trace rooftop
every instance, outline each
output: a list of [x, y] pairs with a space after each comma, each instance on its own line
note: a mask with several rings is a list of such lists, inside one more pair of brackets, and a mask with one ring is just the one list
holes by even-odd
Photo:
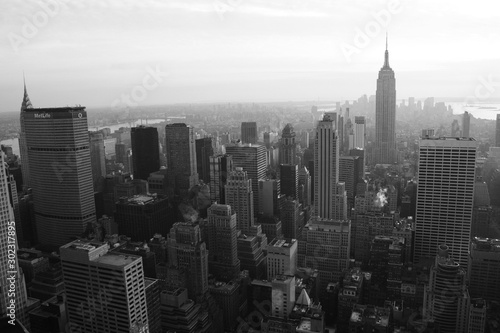
[[112, 253], [107, 253], [94, 260], [95, 263], [97, 263], [115, 266], [119, 267], [122, 266], [126, 266], [141, 258], [136, 256]]
[[297, 242], [297, 240], [295, 239], [275, 239], [268, 245], [270, 246], [277, 247], [290, 248], [294, 245], [293, 244]]

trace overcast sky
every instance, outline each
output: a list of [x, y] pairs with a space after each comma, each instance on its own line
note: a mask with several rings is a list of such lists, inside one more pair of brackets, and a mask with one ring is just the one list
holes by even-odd
[[[472, 95], [479, 89], [481, 96], [500, 98], [500, 61], [500, 16], [496, 0], [459, 1], [447, 0], [391, 1], [275, 0], [60, 0], [0, 0], [0, 111], [17, 111], [21, 105], [23, 69], [25, 73], [29, 95], [35, 107], [63, 106], [79, 104], [87, 106], [110, 106], [120, 101], [123, 105], [122, 95], [136, 94], [132, 102], [139, 105], [193, 102], [320, 100], [356, 99], [363, 94], [375, 94], [377, 73], [382, 65], [385, 47], [385, 31], [389, 32], [390, 64], [396, 74], [397, 98], [418, 97], [464, 97]], [[480, 78], [488, 81], [488, 76], [494, 83], [485, 88]]]

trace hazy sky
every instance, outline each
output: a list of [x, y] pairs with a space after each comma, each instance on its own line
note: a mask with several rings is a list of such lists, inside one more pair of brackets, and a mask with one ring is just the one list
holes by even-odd
[[[139, 105], [186, 102], [320, 100], [354, 99], [363, 94], [374, 95], [378, 70], [382, 66], [385, 47], [385, 31], [389, 31], [390, 64], [396, 74], [397, 98], [418, 97], [464, 97], [477, 95], [479, 99], [500, 96], [500, 16], [497, 1], [409, 0], [392, 1], [272, 0], [0, 0], [0, 111], [15, 111], [20, 108], [22, 97], [22, 79], [24, 70], [30, 97], [35, 107], [62, 106], [80, 104], [88, 107], [130, 103], [120, 97], [127, 94], [132, 103]], [[156, 80], [150, 73], [155, 71], [160, 72]]]

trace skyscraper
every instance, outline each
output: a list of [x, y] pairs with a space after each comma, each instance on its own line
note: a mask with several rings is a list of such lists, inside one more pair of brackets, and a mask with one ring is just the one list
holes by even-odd
[[376, 163], [381, 164], [391, 164], [396, 162], [396, 143], [395, 132], [396, 110], [396, 93], [394, 72], [389, 65], [389, 56], [386, 42], [385, 60], [384, 64], [379, 73], [377, 81], [376, 100], [375, 139], [375, 154], [374, 158]]
[[364, 149], [365, 147], [366, 125], [365, 122], [365, 117], [363, 116], [356, 116], [355, 119], [355, 123], [354, 134], [355, 132], [354, 148], [359, 148]]
[[474, 139], [440, 138], [420, 139], [420, 148], [418, 170], [418, 179], [416, 213], [416, 230], [414, 255], [417, 263], [421, 257], [431, 258], [436, 255], [436, 250], [440, 244], [447, 244], [450, 248], [455, 259], [463, 268], [467, 267], [473, 208], [473, 197], [475, 177], [475, 167], [477, 143]]
[[90, 150], [92, 171], [92, 175], [93, 179], [94, 189], [97, 190], [100, 179], [103, 179], [106, 175], [106, 164], [104, 146], [104, 140], [103, 133], [99, 131], [95, 132], [89, 132]]
[[196, 153], [197, 169], [199, 179], [202, 180], [206, 184], [210, 184], [210, 157], [214, 155], [214, 151], [211, 137], [204, 138], [198, 139], [195, 142], [196, 149]]
[[259, 194], [258, 183], [260, 179], [266, 178], [266, 146], [250, 144], [237, 144], [235, 145], [230, 145], [226, 146], [226, 153], [232, 156], [234, 167], [240, 167], [245, 171], [246, 171], [250, 180], [254, 197], [253, 201], [254, 207], [254, 214], [256, 215], [260, 212], [259, 203]]
[[60, 252], [66, 295], [66, 302], [68, 317], [70, 324], [70, 332], [131, 332], [135, 328], [139, 332], [147, 332], [148, 322], [144, 277], [141, 257], [109, 252], [109, 245], [105, 243], [76, 240], [61, 247]]
[[429, 284], [425, 287], [424, 292], [423, 317], [428, 320], [434, 320], [439, 326], [439, 332], [446, 333], [467, 333], [467, 320], [470, 300], [466, 285], [466, 271], [456, 262], [450, 257], [448, 245], [440, 245], [435, 259], [435, 263], [431, 268], [429, 280]]
[[244, 232], [248, 232], [254, 223], [254, 211], [253, 207], [254, 203], [254, 197], [250, 179], [248, 179], [247, 173], [242, 168], [238, 167], [234, 171], [230, 172], [227, 181], [225, 188], [225, 201], [227, 205], [230, 205], [237, 215], [237, 226], [238, 230], [242, 230]]
[[[27, 109], [33, 109], [33, 106], [28, 95], [25, 82], [24, 83], [24, 92], [20, 116], [20, 127], [19, 140], [21, 159], [21, 166], [23, 178], [23, 185], [26, 187], [30, 187], [29, 161], [28, 152], [25, 135], [24, 122], [24, 111]], [[499, 140], [496, 141], [499, 142]]]
[[257, 131], [257, 126], [256, 122], [242, 122], [241, 125], [241, 139], [242, 143], [255, 144], [257, 143], [258, 136]]
[[462, 137], [469, 138], [470, 136], [470, 115], [466, 110], [463, 115], [462, 122]]
[[233, 163], [232, 156], [228, 155], [215, 155], [209, 157], [210, 165], [210, 198], [212, 203], [219, 202], [217, 203], [225, 204], [225, 187], [228, 175], [233, 169]]
[[170, 184], [174, 187], [176, 194], [181, 193], [187, 193], [192, 187], [198, 183], [198, 178], [196, 157], [194, 132], [193, 128], [183, 123], [167, 124], [165, 128], [167, 163]]
[[13, 208], [10, 196], [9, 185], [9, 177], [6, 160], [4, 152], [0, 150], [0, 277], [2, 282], [0, 284], [0, 318], [7, 316], [11, 319], [15, 319], [20, 320], [23, 324], [27, 324], [27, 315], [24, 310], [27, 304], [27, 294], [24, 279], [24, 275], [21, 273], [16, 255], [18, 247], [16, 236], [16, 227]]
[[240, 272], [240, 262], [238, 258], [237, 247], [237, 227], [236, 214], [229, 205], [213, 204], [208, 210], [208, 220], [207, 224], [209, 257], [208, 258], [209, 271], [219, 279], [226, 281], [230, 281], [238, 276]]
[[287, 164], [281, 164], [280, 169], [281, 193], [288, 197], [292, 197], [294, 199], [298, 199], [298, 186], [299, 178], [298, 165], [294, 164], [293, 165]]
[[170, 265], [178, 269], [184, 269], [188, 278], [188, 292], [191, 299], [195, 300], [204, 295], [208, 290], [208, 253], [205, 242], [202, 241], [200, 229], [199, 225], [189, 222], [176, 222], [173, 226], [168, 236], [167, 240], [169, 260]]
[[292, 125], [288, 123], [283, 130], [279, 150], [279, 164], [288, 164], [292, 165], [296, 164], [296, 149], [297, 151], [296, 142], [296, 135]]
[[336, 211], [335, 203], [336, 201], [336, 192], [339, 175], [339, 146], [337, 132], [336, 113], [325, 113], [323, 119], [319, 121], [317, 126], [314, 150], [314, 199], [315, 215], [320, 217], [329, 219], [334, 218]]
[[259, 182], [259, 197], [260, 213], [267, 217], [278, 216], [280, 211], [280, 204], [282, 200], [280, 181], [279, 179], [260, 179]]
[[159, 148], [158, 131], [155, 127], [138, 126], [131, 129], [132, 158], [133, 160], [133, 171], [134, 179], [138, 179], [147, 180], [150, 174], [159, 170], [160, 168]]
[[91, 163], [87, 121], [87, 114], [84, 107], [60, 107], [62, 108], [25, 109], [21, 117], [24, 131], [29, 163], [30, 181], [33, 189], [34, 207], [38, 238], [39, 242], [43, 244], [58, 246], [65, 244], [73, 237], [78, 236], [84, 231], [87, 224], [95, 221], [96, 217], [93, 192]]
[[275, 239], [267, 246], [267, 280], [271, 281], [278, 275], [295, 275], [297, 267], [297, 251], [298, 243], [296, 239]]
[[311, 204], [311, 177], [308, 170], [306, 166], [302, 166], [302, 167], [299, 171], [299, 201], [303, 206], [304, 207], [310, 206]]

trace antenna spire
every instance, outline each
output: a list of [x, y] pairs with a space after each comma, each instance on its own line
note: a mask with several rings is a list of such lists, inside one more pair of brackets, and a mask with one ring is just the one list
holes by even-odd
[[385, 59], [383, 68], [390, 68], [389, 63], [388, 45], [388, 34], [386, 31], [386, 42]]

